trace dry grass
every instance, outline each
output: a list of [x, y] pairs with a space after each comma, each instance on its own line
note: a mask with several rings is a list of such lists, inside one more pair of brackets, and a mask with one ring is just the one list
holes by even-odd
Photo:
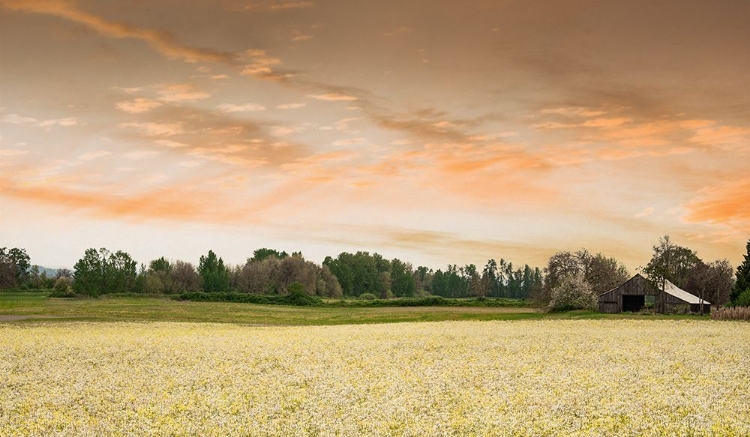
[[750, 307], [725, 307], [721, 308], [712, 310], [711, 315], [712, 319], [723, 320], [750, 320]]

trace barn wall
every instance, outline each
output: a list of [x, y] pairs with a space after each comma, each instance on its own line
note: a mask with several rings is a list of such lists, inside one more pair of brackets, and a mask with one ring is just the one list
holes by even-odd
[[620, 312], [620, 306], [616, 292], [617, 289], [615, 289], [603, 294], [598, 297], [598, 311], [606, 313], [615, 313]]
[[616, 302], [599, 302], [598, 306], [598, 310], [599, 312], [608, 313], [616, 313], [620, 312], [618, 303]]
[[641, 295], [656, 296], [657, 309], [658, 311], [661, 291], [657, 289], [648, 281], [638, 274], [617, 288], [609, 291], [603, 294], [598, 297], [598, 308], [600, 312], [611, 313], [623, 312], [622, 295]]
[[598, 297], [598, 311], [606, 313], [617, 313], [623, 311], [623, 300], [622, 296], [631, 295], [635, 295], [654, 296], [654, 311], [661, 313], [669, 312], [689, 308], [688, 304], [683, 300], [662, 291], [640, 275], [636, 275], [616, 289], [611, 290], [603, 294]]
[[650, 282], [640, 276], [636, 276], [613, 291], [618, 295], [647, 295], [656, 296], [660, 294], [660, 290], [656, 289]]

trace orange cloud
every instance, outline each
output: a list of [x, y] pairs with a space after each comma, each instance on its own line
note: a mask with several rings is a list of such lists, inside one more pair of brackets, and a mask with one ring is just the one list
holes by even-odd
[[73, 117], [69, 117], [57, 119], [39, 120], [32, 117], [20, 116], [16, 114], [9, 114], [2, 117], [2, 121], [8, 123], [22, 125], [28, 125], [38, 127], [43, 127], [60, 126], [67, 127], [79, 125], [77, 118]]
[[314, 6], [314, 2], [308, 1], [292, 1], [282, 2], [272, 1], [274, 2], [262, 3], [252, 3], [244, 6], [244, 10], [261, 11], [279, 11], [296, 9], [309, 8]]
[[127, 38], [141, 40], [163, 55], [171, 59], [181, 59], [187, 62], [198, 62], [203, 61], [231, 63], [235, 58], [234, 54], [226, 53], [208, 49], [192, 47], [178, 43], [171, 34], [161, 31], [136, 27], [121, 23], [107, 20], [101, 17], [81, 11], [75, 7], [73, 2], [61, 0], [5, 0], [2, 5], [8, 9], [21, 12], [51, 15], [69, 20], [87, 27], [106, 37], [113, 38]]
[[301, 108], [306, 106], [306, 103], [287, 103], [285, 104], [280, 104], [276, 106], [276, 109], [280, 109], [284, 110], [291, 109], [296, 109]]
[[230, 104], [221, 104], [216, 108], [223, 112], [228, 113], [242, 112], [259, 111], [263, 111], [267, 108], [259, 104], [255, 103], [247, 103], [242, 105]]
[[[522, 260], [537, 266], [544, 266], [549, 256], [554, 253], [556, 249], [536, 242], [519, 243], [489, 239], [480, 240], [462, 237], [453, 233], [432, 231], [378, 229], [372, 229], [370, 233], [383, 236], [383, 244], [390, 248], [396, 247], [433, 255], [449, 255], [451, 259], [466, 260], [477, 260], [474, 262], [483, 263], [489, 259]], [[515, 268], [522, 267], [519, 263]]]
[[357, 97], [347, 95], [338, 93], [326, 93], [328, 94], [323, 94], [307, 95], [308, 98], [325, 101], [352, 101], [357, 100]]
[[747, 148], [750, 143], [750, 128], [730, 126], [722, 126], [714, 127], [715, 123], [713, 122], [707, 125], [700, 126], [695, 129], [695, 133], [688, 141], [707, 146], [731, 146], [735, 145]]
[[137, 98], [131, 101], [126, 101], [120, 102], [116, 104], [117, 108], [121, 110], [132, 114], [136, 114], [145, 113], [157, 108], [162, 105], [161, 103], [150, 99], [142, 98]]
[[127, 128], [133, 128], [141, 132], [146, 135], [158, 137], [159, 136], [172, 136], [184, 133], [182, 123], [165, 123], [143, 122], [129, 122], [125, 123], [121, 123], [117, 126]]
[[[108, 219], [132, 219], [140, 221], [156, 220], [194, 221], [231, 223], [252, 221], [252, 213], [244, 208], [238, 208], [234, 200], [223, 198], [215, 192], [201, 191], [192, 185], [186, 186], [177, 185], [142, 194], [122, 195], [104, 192], [79, 191], [46, 185], [22, 186], [4, 178], [0, 182], [0, 194], [25, 201], [54, 206], [69, 211], [83, 211], [95, 216]], [[214, 213], [222, 210], [221, 214]]]
[[718, 225], [726, 225], [744, 234], [750, 234], [750, 178], [745, 178], [725, 182], [705, 188], [699, 191], [696, 197], [683, 206], [689, 211], [684, 217], [685, 221], [692, 223], [708, 223]]
[[171, 84], [165, 85], [159, 87], [158, 93], [160, 96], [159, 100], [166, 102], [177, 102], [201, 100], [210, 97], [210, 94], [196, 89], [195, 85], [191, 84]]

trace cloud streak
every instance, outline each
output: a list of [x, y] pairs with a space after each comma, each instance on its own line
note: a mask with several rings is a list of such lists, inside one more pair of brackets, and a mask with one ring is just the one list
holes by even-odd
[[84, 12], [75, 7], [73, 2], [61, 0], [4, 0], [2, 4], [5, 8], [15, 11], [56, 16], [84, 26], [108, 38], [123, 39], [134, 39], [142, 41], [158, 52], [170, 59], [179, 59], [190, 63], [201, 62], [215, 62], [232, 63], [235, 57], [233, 54], [204, 48], [193, 47], [179, 43], [171, 33], [143, 28], [105, 19], [96, 15]]
[[701, 189], [694, 198], [684, 205], [687, 212], [684, 217], [685, 221], [692, 223], [705, 223], [728, 226], [738, 232], [738, 236], [750, 234], [750, 177], [728, 181]]

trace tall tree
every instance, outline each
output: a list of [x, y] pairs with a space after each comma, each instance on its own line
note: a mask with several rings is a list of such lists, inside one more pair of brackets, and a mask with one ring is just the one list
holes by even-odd
[[531, 295], [534, 284], [533, 276], [533, 272], [528, 265], [524, 265], [523, 275], [522, 282], [523, 280], [521, 294], [519, 297], [526, 299]]
[[222, 258], [216, 256], [216, 254], [210, 249], [207, 256], [201, 256], [198, 268], [198, 272], [202, 278], [204, 291], [209, 292], [226, 291], [229, 286], [229, 271], [225, 265]]
[[576, 275], [581, 273], [581, 265], [578, 258], [572, 253], [568, 251], [556, 252], [548, 261], [548, 265], [545, 269], [545, 280], [544, 289], [540, 300], [544, 302], [549, 302], [552, 289], [556, 288], [564, 278], [571, 276]]
[[333, 274], [337, 277], [345, 295], [358, 296], [364, 293], [373, 293], [377, 295], [382, 294], [385, 285], [380, 274], [384, 269], [384, 261], [381, 256], [377, 254], [371, 255], [367, 252], [359, 252], [354, 254], [343, 252], [335, 259], [327, 257], [323, 264], [329, 268]]
[[685, 290], [714, 305], [723, 305], [729, 301], [733, 284], [732, 271], [732, 267], [727, 260], [719, 260], [708, 263], [700, 262], [692, 269], [689, 275]]
[[137, 274], [137, 263], [132, 259], [128, 253], [119, 250], [110, 254], [105, 263], [105, 289], [103, 293], [126, 293], [133, 292]]
[[25, 249], [19, 248], [13, 248], [9, 249], [4, 247], [0, 249], [0, 288], [11, 288], [20, 286], [28, 279], [30, 267], [30, 258]]
[[481, 278], [483, 295], [486, 296], [497, 296], [498, 288], [498, 269], [497, 262], [493, 259], [489, 259], [483, 269]]
[[459, 269], [457, 265], [453, 264], [454, 265], [449, 265], [446, 272], [448, 276], [447, 297], [463, 297], [468, 296], [469, 284], [466, 278], [462, 272], [463, 268]]
[[750, 290], [750, 239], [746, 244], [746, 252], [743, 256], [744, 260], [737, 268], [735, 275], [735, 283], [731, 293], [731, 301], [736, 303], [738, 296], [747, 290]]
[[149, 263], [149, 267], [146, 273], [147, 277], [148, 288], [151, 289], [155, 288], [157, 292], [166, 293], [172, 293], [172, 277], [171, 279], [172, 264], [164, 257], [160, 257], [160, 258], [153, 260]]
[[593, 256], [583, 257], [581, 259], [586, 262], [585, 275], [585, 279], [591, 286], [595, 294], [599, 295], [608, 291], [624, 283], [630, 276], [626, 267], [614, 258], [603, 256], [600, 252]]
[[697, 256], [695, 252], [687, 248], [673, 244], [669, 236], [664, 236], [655, 247], [654, 245], [652, 258], [644, 269], [644, 273], [662, 289], [666, 279], [680, 288], [686, 288], [688, 279], [690, 273], [701, 261]]
[[278, 251], [274, 249], [264, 248], [259, 249], [255, 250], [253, 256], [249, 261], [262, 261], [270, 257], [274, 257], [280, 259], [285, 258], [289, 256], [287, 252], [283, 251]]
[[105, 283], [105, 270], [106, 260], [109, 255], [109, 251], [104, 248], [97, 250], [93, 248], [89, 248], [85, 252], [83, 257], [74, 265], [73, 281], [73, 289], [77, 294], [81, 294], [93, 297], [99, 296], [103, 291]]
[[433, 295], [447, 297], [448, 295], [448, 284], [447, 277], [440, 268], [434, 272], [432, 277], [431, 292]]
[[547, 303], [551, 297], [551, 291], [558, 286], [563, 279], [578, 275], [589, 285], [595, 294], [601, 294], [625, 282], [628, 278], [629, 274], [625, 266], [614, 258], [607, 257], [599, 253], [593, 255], [584, 248], [574, 253], [568, 251], [558, 252], [549, 259], [548, 265], [545, 269], [546, 277], [543, 287], [534, 293], [535, 299]]
[[74, 267], [74, 276], [73, 288], [76, 293], [95, 297], [107, 293], [126, 293], [134, 291], [137, 271], [136, 270], [137, 264], [126, 252], [120, 251], [113, 253], [104, 248], [98, 250], [91, 248], [85, 251], [84, 257], [79, 260]]
[[391, 262], [391, 288], [393, 293], [398, 297], [410, 297], [414, 296], [416, 286], [412, 270], [412, 266], [397, 259], [393, 259]]
[[196, 270], [194, 265], [188, 262], [177, 260], [172, 265], [169, 276], [172, 286], [172, 291], [176, 293], [181, 293], [201, 290], [202, 284], [202, 279]]

